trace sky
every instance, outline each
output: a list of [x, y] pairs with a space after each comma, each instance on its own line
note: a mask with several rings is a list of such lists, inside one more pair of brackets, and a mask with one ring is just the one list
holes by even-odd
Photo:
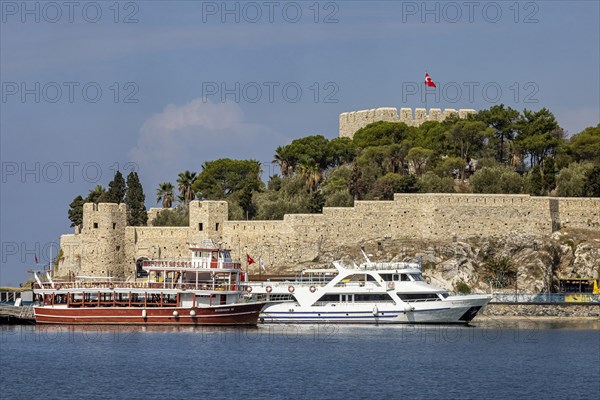
[[[155, 192], [159, 182], [174, 182], [182, 170], [200, 171], [203, 162], [222, 158], [255, 159], [262, 163], [265, 178], [277, 171], [272, 164], [275, 149], [303, 136], [321, 134], [331, 139], [338, 135], [338, 119], [341, 112], [384, 107], [488, 108], [501, 103], [519, 110], [549, 108], [569, 135], [600, 123], [600, 3], [596, 1], [498, 1], [494, 2], [350, 1], [241, 2], [203, 1], [124, 1], [25, 2], [0, 0], [0, 135], [2, 174], [0, 197], [0, 286], [17, 285], [30, 277], [27, 269], [40, 270], [57, 251], [61, 234], [73, 232], [67, 217], [68, 205], [78, 195], [85, 196], [96, 184], [106, 186], [116, 172], [138, 172], [145, 192], [147, 207], [157, 207]], [[427, 71], [437, 84], [437, 91], [424, 95], [422, 82]]]

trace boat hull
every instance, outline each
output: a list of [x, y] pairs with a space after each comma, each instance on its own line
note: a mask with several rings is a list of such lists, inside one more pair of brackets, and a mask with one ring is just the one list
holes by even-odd
[[406, 308], [389, 303], [351, 304], [332, 304], [325, 306], [313, 306], [303, 307], [299, 305], [290, 303], [282, 303], [269, 306], [260, 314], [260, 323], [304, 323], [313, 324], [317, 323], [330, 324], [462, 324], [468, 324], [483, 308], [490, 300], [490, 296], [464, 296], [464, 298], [433, 302], [411, 303], [411, 307]]
[[205, 307], [165, 307], [161, 308], [121, 307], [81, 307], [39, 306], [34, 308], [36, 324], [83, 324], [87, 325], [100, 324], [125, 325], [257, 325], [259, 314], [266, 303], [243, 303], [229, 305]]

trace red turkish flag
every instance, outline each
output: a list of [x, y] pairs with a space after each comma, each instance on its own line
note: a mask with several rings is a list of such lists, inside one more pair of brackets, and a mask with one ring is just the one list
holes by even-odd
[[254, 263], [255, 262], [247, 253], [247, 261], [248, 265], [250, 265]]
[[431, 87], [436, 87], [435, 83], [434, 83], [428, 73], [426, 73], [425, 76], [425, 82], [426, 86]]

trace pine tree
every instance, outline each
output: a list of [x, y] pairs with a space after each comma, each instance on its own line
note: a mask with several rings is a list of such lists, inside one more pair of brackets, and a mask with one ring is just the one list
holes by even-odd
[[118, 204], [123, 202], [125, 198], [126, 184], [124, 179], [120, 171], [117, 171], [114, 176], [113, 180], [109, 183], [108, 187], [108, 191], [102, 197], [101, 202], [114, 203]]
[[139, 181], [139, 178], [136, 172], [131, 172], [127, 178], [127, 187], [125, 197], [125, 203], [127, 206], [127, 226], [146, 226], [147, 222], [147, 212], [144, 201], [145, 201], [145, 196], [143, 192], [143, 189]]
[[70, 203], [70, 208], [68, 211], [68, 217], [71, 222], [71, 227], [79, 226], [80, 228], [83, 224], [83, 205], [85, 201], [80, 194]]

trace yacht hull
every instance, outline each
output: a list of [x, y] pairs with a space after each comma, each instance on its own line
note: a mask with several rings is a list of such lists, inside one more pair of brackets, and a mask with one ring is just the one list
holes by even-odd
[[490, 296], [483, 295], [481, 296], [460, 296], [460, 298], [449, 298], [443, 301], [410, 303], [410, 307], [403, 307], [388, 303], [356, 304], [332, 304], [321, 306], [302, 306], [292, 303], [281, 303], [269, 306], [260, 314], [259, 322], [264, 323], [291, 323], [295, 324], [304, 323], [313, 324], [317, 323], [330, 324], [340, 323], [347, 324], [467, 324], [477, 315], [490, 300]]

